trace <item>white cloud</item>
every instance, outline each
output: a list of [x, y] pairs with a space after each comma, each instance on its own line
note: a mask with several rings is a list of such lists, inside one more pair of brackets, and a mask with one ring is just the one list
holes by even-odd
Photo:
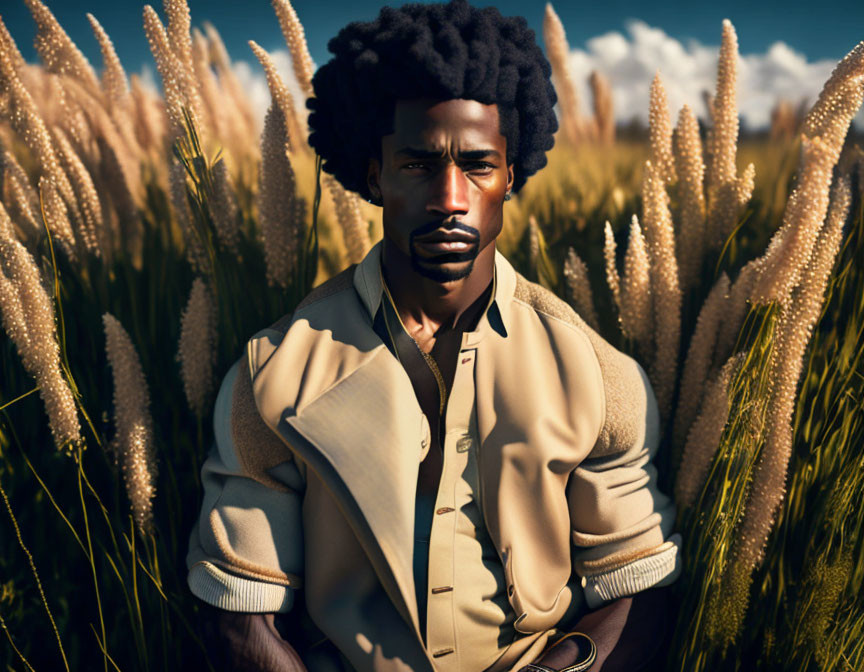
[[[686, 44], [637, 19], [627, 23], [626, 34], [614, 31], [588, 39], [584, 49], [572, 49], [570, 56], [571, 71], [578, 88], [583, 112], [588, 112], [591, 101], [587, 81], [591, 71], [596, 69], [608, 78], [612, 88], [617, 122], [628, 123], [634, 116], [647, 123], [649, 86], [658, 69], [668, 96], [673, 124], [682, 105], [687, 102], [699, 117], [706, 117], [702, 91], [715, 91], [718, 46], [705, 45], [692, 39]], [[808, 106], [814, 102], [837, 62], [830, 60], [808, 61], [803, 54], [778, 40], [764, 53], [742, 55], [739, 60], [737, 96], [740, 119], [750, 129], [768, 126], [770, 113], [777, 100], [784, 98], [796, 104], [806, 97]], [[250, 100], [260, 128], [270, 103], [270, 96], [263, 70], [254, 58], [234, 61], [233, 68]], [[298, 105], [303, 98], [293, 72], [290, 55], [286, 48], [269, 52], [276, 68]], [[146, 82], [155, 85], [153, 71], [145, 65], [142, 74]], [[855, 118], [859, 128], [864, 129], [864, 109]]]
[[[666, 91], [674, 124], [679, 109], [686, 103], [702, 118], [706, 113], [702, 92], [715, 90], [718, 46], [708, 46], [692, 39], [686, 45], [657, 28], [635, 19], [627, 25], [627, 35], [611, 32], [589, 39], [583, 49], [573, 49], [569, 57], [572, 73], [579, 90], [584, 113], [588, 111], [590, 102], [587, 80], [592, 70], [597, 70], [608, 78], [612, 87], [616, 118], [620, 122], [628, 122], [635, 116], [647, 122], [650, 83], [658, 69]], [[776, 42], [764, 53], [742, 55], [739, 61], [737, 95], [740, 119], [750, 128], [766, 127], [770, 122], [770, 110], [779, 99], [784, 98], [796, 104], [806, 97], [808, 106], [814, 102], [837, 62], [829, 60], [808, 62], [805, 56], [782, 42]], [[857, 115], [856, 124], [864, 128], [864, 110]]]

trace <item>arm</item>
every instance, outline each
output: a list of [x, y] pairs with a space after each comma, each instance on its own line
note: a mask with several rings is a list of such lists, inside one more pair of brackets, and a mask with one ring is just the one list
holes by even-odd
[[205, 604], [201, 606], [199, 623], [203, 632], [203, 640], [212, 661], [217, 661], [217, 668], [237, 672], [306, 672], [306, 668], [296, 650], [283, 636], [277, 628], [277, 613], [241, 613], [222, 610]]
[[[570, 628], [570, 633], [582, 633], [589, 636], [596, 645], [596, 657], [594, 662], [587, 670], [620, 671], [635, 672], [648, 669], [662, 652], [668, 628], [670, 589], [666, 587], [655, 587], [632, 596], [622, 597], [585, 615]], [[555, 670], [563, 670], [586, 657], [587, 653], [584, 639], [563, 635], [534, 663]]]
[[[189, 589], [204, 603], [200, 605], [200, 620], [211, 659], [233, 670], [305, 670], [298, 653], [277, 630], [278, 617], [291, 610], [303, 570], [303, 547], [301, 513], [303, 478], [286, 447], [264, 424], [257, 412], [251, 392], [251, 378], [245, 357], [231, 368], [222, 383], [214, 412], [215, 444], [202, 469], [204, 496], [200, 518], [192, 532], [187, 560]], [[271, 477], [269, 483], [247, 468], [248, 461], [262, 454], [273, 455], [276, 466], [264, 472]]]
[[[641, 365], [590, 333], [600, 363], [606, 403], [605, 419], [593, 451], [572, 473], [567, 489], [573, 540], [573, 571], [581, 577], [586, 604], [592, 610], [568, 630], [589, 635], [597, 645], [597, 660], [588, 670], [640, 670], [657, 654], [665, 636], [669, 596], [665, 586], [673, 582], [680, 572], [680, 535], [670, 534], [675, 522], [674, 502], [657, 488], [657, 473], [652, 461], [659, 447], [660, 422], [655, 395]], [[563, 638], [536, 661], [554, 670], [562, 670], [580, 659], [579, 637]]]

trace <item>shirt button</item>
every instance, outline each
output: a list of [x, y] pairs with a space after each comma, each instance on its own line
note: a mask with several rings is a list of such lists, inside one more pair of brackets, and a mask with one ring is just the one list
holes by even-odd
[[473, 438], [469, 435], [463, 435], [457, 442], [456, 447], [456, 451], [459, 453], [467, 452], [471, 448], [473, 444]]

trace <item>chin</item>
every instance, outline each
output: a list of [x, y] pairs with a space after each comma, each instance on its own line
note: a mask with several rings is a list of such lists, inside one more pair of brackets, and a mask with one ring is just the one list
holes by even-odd
[[422, 276], [439, 283], [445, 283], [460, 280], [469, 276], [473, 270], [474, 262], [474, 256], [465, 263], [464, 262], [453, 265], [455, 260], [449, 259], [445, 260], [442, 258], [456, 255], [443, 255], [430, 263], [431, 260], [422, 258], [416, 255], [411, 255], [411, 263], [413, 270]]

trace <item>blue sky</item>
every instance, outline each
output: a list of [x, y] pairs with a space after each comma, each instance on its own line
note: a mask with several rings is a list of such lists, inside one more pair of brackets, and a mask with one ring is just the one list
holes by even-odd
[[[639, 19], [685, 43], [691, 38], [708, 45], [718, 44], [722, 18], [730, 18], [738, 30], [741, 54], [765, 51], [775, 40], [784, 42], [810, 59], [839, 59], [864, 37], [864, 2], [860, 0], [827, 0], [806, 3], [771, 0], [737, 0], [719, 3], [681, 2], [635, 2], [631, 0], [604, 0], [600, 2], [575, 2], [564, 0], [553, 4], [565, 27], [571, 46], [578, 47], [590, 38], [613, 30], [622, 31], [628, 19]], [[112, 38], [121, 60], [129, 71], [138, 71], [144, 62], [152, 63], [143, 33], [141, 15], [144, 3], [136, 0], [79, 0], [74, 2], [49, 0], [47, 4], [78, 46], [95, 63], [99, 63], [98, 50], [85, 17], [87, 11], [93, 13]], [[217, 27], [234, 59], [251, 59], [246, 41], [252, 38], [268, 50], [284, 46], [269, 0], [188, 0], [194, 25], [208, 19]], [[351, 20], [371, 20], [384, 3], [359, 0], [295, 0], [294, 6], [306, 30], [313, 59], [319, 64], [329, 58], [325, 43]], [[27, 59], [35, 60], [32, 41], [35, 30], [29, 14], [22, 0], [2, 0], [0, 14]], [[520, 0], [500, 0], [496, 3], [471, 0], [477, 6], [496, 5], [505, 15], [521, 13], [540, 36], [545, 2]], [[153, 6], [162, 14], [161, 2], [156, 1]], [[398, 5], [406, 4], [397, 0], [385, 4]]]
[[[712, 89], [722, 20], [728, 17], [736, 27], [742, 58], [739, 73], [739, 108], [744, 124], [764, 125], [776, 98], [813, 100], [836, 62], [864, 38], [864, 0], [827, 0], [805, 3], [774, 0], [731, 0], [723, 3], [673, 2], [635, 2], [631, 0], [603, 0], [595, 2], [561, 0], [553, 4], [565, 27], [572, 52], [571, 67], [586, 101], [585, 80], [594, 68], [610, 77], [619, 122], [646, 113], [649, 81], [659, 69], [668, 91], [673, 114], [685, 102], [699, 113], [701, 90]], [[194, 26], [209, 20], [219, 30], [233, 60], [249, 62], [241, 74], [261, 116], [269, 103], [262, 74], [246, 42], [252, 38], [271, 53], [285, 79], [291, 79], [285, 44], [269, 0], [188, 0]], [[84, 13], [89, 11], [99, 20], [112, 39], [127, 72], [156, 71], [142, 28], [143, 3], [138, 0], [50, 0], [46, 3], [85, 55], [99, 68], [101, 58]], [[373, 20], [383, 3], [364, 0], [295, 0], [294, 6], [304, 26], [313, 59], [318, 66], [329, 59], [326, 42], [351, 20]], [[28, 61], [37, 60], [32, 44], [36, 28], [22, 0], [0, 0], [0, 14]], [[499, 0], [496, 5], [504, 15], [524, 15], [542, 43], [543, 1]], [[468, 0], [477, 7], [492, 4], [483, 0]], [[162, 16], [161, 0], [153, 5]], [[390, 5], [406, 4], [400, 0], [391, 0]]]

